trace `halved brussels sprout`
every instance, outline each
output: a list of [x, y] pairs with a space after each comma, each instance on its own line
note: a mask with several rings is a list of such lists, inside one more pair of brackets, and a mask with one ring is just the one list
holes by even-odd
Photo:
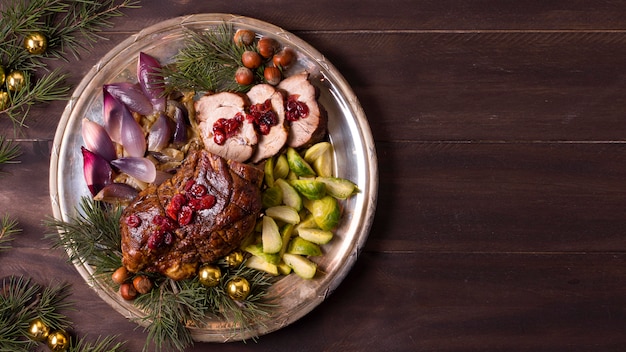
[[331, 230], [335, 228], [338, 224], [341, 217], [340, 207], [337, 200], [331, 196], [326, 196], [321, 199], [311, 201], [310, 206], [310, 210], [313, 216], [316, 223], [320, 229], [327, 230]]
[[297, 191], [308, 199], [313, 200], [320, 199], [325, 196], [326, 192], [326, 187], [324, 183], [313, 179], [300, 179], [296, 180], [291, 180], [290, 183]]
[[262, 222], [263, 220], [262, 237], [262, 248], [264, 253], [278, 253], [282, 247], [282, 238], [279, 232], [278, 227], [274, 219], [269, 216], [264, 216]]
[[289, 147], [287, 150], [286, 155], [287, 160], [290, 170], [294, 172], [297, 176], [302, 177], [311, 177], [316, 176], [316, 174], [312, 167], [302, 158], [294, 148]]
[[281, 187], [279, 187], [275, 184], [274, 186], [270, 187], [263, 191], [262, 198], [262, 204], [263, 208], [269, 208], [275, 206], [281, 205], [283, 202], [283, 192]]
[[318, 256], [322, 255], [321, 248], [316, 244], [298, 236], [291, 239], [287, 249], [287, 253], [308, 256]]
[[247, 267], [262, 271], [274, 276], [278, 276], [279, 272], [277, 265], [268, 262], [264, 260], [258, 256], [252, 256], [246, 260], [245, 264]]
[[287, 177], [290, 171], [286, 156], [283, 153], [276, 158], [274, 167], [273, 171], [275, 180], [276, 179], [281, 179]]
[[259, 257], [268, 263], [277, 264], [281, 261], [281, 257], [276, 253], [267, 253], [263, 251], [263, 247], [262, 243], [254, 243], [256, 244], [251, 244], [244, 247], [241, 249], [244, 251], [251, 254], [253, 256]]
[[275, 185], [281, 189], [282, 195], [282, 203], [293, 208], [298, 211], [302, 210], [302, 200], [300, 196], [296, 190], [288, 182], [281, 178], [275, 180]]
[[317, 265], [313, 262], [302, 256], [294, 254], [285, 253], [283, 257], [285, 264], [292, 268], [295, 273], [299, 276], [305, 279], [311, 279], [315, 276], [316, 270]]
[[306, 150], [304, 154], [304, 158], [309, 164], [313, 164], [315, 160], [316, 160], [328, 150], [332, 148], [332, 145], [328, 142], [320, 142], [310, 147]]
[[[274, 220], [274, 219], [286, 222], [292, 224], [296, 224], [300, 222], [300, 217], [298, 213], [294, 208], [287, 206], [277, 206], [266, 209], [266, 215]], [[265, 230], [265, 222], [264, 224], [264, 232]]]
[[316, 228], [297, 228], [297, 232], [300, 237], [311, 242], [318, 244], [325, 244], [329, 242], [334, 236], [333, 232]]
[[346, 199], [348, 198], [358, 191], [356, 184], [349, 180], [341, 178], [331, 177], [317, 177], [316, 180], [325, 184], [327, 194], [339, 199]]

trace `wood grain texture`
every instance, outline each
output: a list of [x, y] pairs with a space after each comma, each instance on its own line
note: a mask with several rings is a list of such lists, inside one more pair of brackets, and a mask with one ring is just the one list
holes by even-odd
[[[70, 74], [68, 81], [74, 87], [99, 59], [131, 34], [171, 17], [207, 12], [233, 13], [265, 20], [294, 33], [323, 53], [347, 79], [363, 106], [374, 135], [380, 171], [379, 202], [371, 233], [361, 256], [344, 281], [326, 301], [295, 324], [260, 338], [258, 342], [196, 345], [190, 352], [216, 348], [222, 351], [502, 351], [621, 351], [626, 343], [626, 247], [625, 243], [626, 112], [626, 1], [529, 1], [457, 0], [328, 1], [304, 2], [275, 0], [269, 1], [207, 2], [184, 0], [153, 0], [113, 21], [113, 27], [101, 33], [105, 38], [75, 61], [54, 63]], [[39, 282], [69, 281], [76, 310], [69, 312], [76, 336], [119, 335], [131, 352], [142, 349], [146, 334], [113, 310], [92, 291], [59, 250], [51, 250], [43, 222], [51, 213], [48, 186], [51, 141], [66, 103], [60, 102], [34, 107], [28, 121], [29, 127], [14, 135], [10, 122], [0, 117], [0, 133], [16, 139], [23, 151], [20, 164], [0, 167], [0, 215], [8, 213], [18, 220], [23, 231], [15, 240], [11, 251], [0, 253], [0, 277], [24, 273]]]

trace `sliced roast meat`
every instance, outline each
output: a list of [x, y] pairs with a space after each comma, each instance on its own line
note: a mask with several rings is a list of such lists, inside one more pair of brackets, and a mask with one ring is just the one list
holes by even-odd
[[268, 84], [259, 84], [251, 88], [247, 95], [250, 101], [250, 113], [255, 119], [259, 139], [256, 150], [252, 157], [251, 161], [255, 163], [272, 156], [278, 153], [285, 144], [288, 137], [288, 130], [286, 123], [284, 109], [284, 101], [282, 93], [278, 91], [272, 86]]
[[309, 81], [309, 76], [307, 72], [293, 75], [285, 79], [278, 84], [277, 88], [285, 93], [286, 97], [286, 107], [285, 111], [286, 117], [290, 126], [289, 136], [287, 142], [288, 146], [296, 148], [312, 144], [322, 139], [326, 133], [327, 129], [327, 117], [325, 111], [318, 103], [318, 91]]
[[196, 118], [205, 149], [224, 158], [241, 162], [247, 161], [254, 153], [258, 140], [254, 125], [246, 119], [246, 113], [247, 101], [240, 95], [228, 92], [206, 95], [195, 102]]
[[143, 271], [160, 273], [176, 280], [189, 278], [196, 274], [197, 266], [202, 263], [212, 263], [239, 247], [244, 238], [252, 232], [261, 209], [261, 193], [260, 188], [263, 178], [263, 172], [258, 168], [220, 157], [205, 150], [191, 151], [177, 173], [170, 179], [157, 186], [147, 187], [123, 212], [120, 221], [122, 240], [123, 265], [131, 272]]

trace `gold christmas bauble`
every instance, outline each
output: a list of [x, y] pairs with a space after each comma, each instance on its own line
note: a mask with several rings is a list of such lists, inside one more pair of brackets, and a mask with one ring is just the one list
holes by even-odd
[[239, 266], [243, 261], [243, 254], [240, 250], [236, 250], [224, 257], [224, 258], [227, 264], [230, 268], [235, 268]]
[[41, 342], [46, 341], [49, 334], [49, 329], [47, 325], [40, 319], [35, 319], [29, 323], [28, 334], [31, 339], [35, 341]]
[[5, 68], [4, 67], [0, 65], [0, 86], [4, 85], [6, 76]]
[[228, 282], [226, 287], [228, 295], [233, 299], [240, 301], [244, 300], [248, 297], [251, 288], [249, 282], [245, 278], [241, 277], [235, 277]]
[[69, 347], [70, 343], [70, 338], [67, 332], [63, 330], [59, 330], [53, 332], [49, 334], [47, 340], [47, 344], [51, 351], [56, 352], [62, 352], [66, 351]]
[[198, 279], [201, 284], [208, 287], [213, 287], [218, 285], [220, 281], [222, 274], [220, 268], [214, 265], [207, 264], [200, 267], [198, 274]]
[[25, 74], [21, 71], [17, 70], [15, 70], [11, 72], [6, 76], [6, 85], [8, 90], [13, 91], [20, 91], [25, 86], [26, 82], [26, 78]]
[[9, 107], [10, 102], [10, 98], [8, 92], [4, 91], [0, 91], [0, 111], [4, 110]]
[[46, 51], [48, 42], [46, 37], [43, 33], [39, 32], [32, 32], [27, 35], [24, 39], [24, 44], [23, 42], [24, 47], [30, 54], [35, 55], [41, 55]]

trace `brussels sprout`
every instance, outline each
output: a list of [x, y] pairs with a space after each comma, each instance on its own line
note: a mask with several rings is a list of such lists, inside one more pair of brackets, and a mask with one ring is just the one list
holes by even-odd
[[301, 237], [297, 236], [292, 239], [289, 244], [287, 248], [287, 253], [308, 256], [318, 256], [322, 255], [321, 248], [316, 244], [312, 242], [308, 241]]
[[273, 264], [278, 264], [282, 258], [276, 253], [265, 253], [263, 250], [263, 243], [257, 243], [255, 244], [251, 244], [246, 246], [242, 248], [242, 250], [254, 256], [258, 257], [267, 262]]
[[274, 167], [273, 172], [275, 180], [276, 179], [286, 178], [290, 171], [286, 156], [283, 153], [276, 158]]
[[335, 228], [338, 224], [341, 217], [341, 213], [339, 205], [337, 200], [331, 196], [326, 196], [321, 199], [311, 201], [310, 210], [313, 216], [316, 223], [320, 229], [327, 230], [331, 230]]
[[283, 192], [281, 187], [278, 187], [275, 183], [275, 185], [265, 190], [262, 195], [262, 204], [263, 208], [268, 208], [279, 205], [283, 203]]
[[274, 219], [269, 216], [263, 216], [262, 242], [262, 248], [264, 253], [269, 253], [271, 254], [279, 252], [282, 246], [282, 238], [279, 232], [278, 227]]
[[295, 227], [293, 224], [287, 224], [282, 227], [280, 231], [282, 240], [282, 245], [281, 249], [278, 254], [281, 259], [283, 255], [287, 250], [287, 247], [290, 241], [294, 231]]
[[300, 237], [311, 242], [318, 244], [326, 244], [332, 239], [334, 235], [332, 231], [323, 230], [315, 228], [297, 228], [297, 232]]
[[283, 262], [281, 262], [277, 267], [279, 274], [283, 275], [287, 275], [291, 273], [292, 269], [288, 265]]
[[332, 177], [317, 177], [316, 180], [321, 182], [325, 184], [327, 194], [339, 199], [346, 199], [358, 191], [357, 185], [347, 179]]
[[278, 276], [279, 272], [277, 265], [268, 262], [264, 260], [258, 256], [252, 256], [246, 260], [245, 264], [247, 267], [262, 271], [274, 276]]
[[[298, 213], [294, 208], [287, 206], [277, 206], [266, 209], [266, 215], [274, 219], [279, 220], [292, 224], [296, 224], [300, 222], [300, 217]], [[264, 232], [265, 230], [265, 223], [264, 225]]]
[[316, 174], [312, 167], [302, 158], [294, 148], [289, 147], [287, 150], [286, 155], [287, 160], [290, 170], [294, 172], [297, 176], [302, 177], [309, 177], [316, 176]]
[[293, 208], [298, 211], [302, 210], [302, 199], [298, 193], [288, 182], [281, 178], [275, 180], [275, 186], [277, 186], [281, 189], [282, 197], [282, 203]]
[[321, 199], [326, 193], [326, 187], [324, 183], [316, 180], [310, 179], [301, 179], [297, 180], [291, 180], [290, 183], [297, 191], [308, 199], [312, 200]]
[[264, 167], [264, 174], [265, 184], [269, 187], [273, 187], [274, 183], [274, 171], [273, 173], [274, 167], [274, 158], [272, 157], [266, 160]]
[[305, 279], [311, 279], [315, 276], [316, 270], [316, 264], [304, 257], [299, 255], [286, 253], [283, 257], [285, 264], [292, 268], [295, 273], [299, 276]]
[[315, 160], [316, 160], [328, 150], [332, 148], [332, 145], [328, 142], [320, 142], [310, 147], [306, 150], [304, 154], [304, 158], [309, 164], [313, 164]]
[[312, 164], [314, 170], [318, 176], [327, 177], [331, 177], [333, 174], [333, 152], [332, 148], [329, 148], [316, 159]]
[[297, 233], [300, 229], [307, 228], [313, 228], [318, 229], [318, 227], [312, 214], [307, 212], [306, 210], [303, 212], [307, 214], [305, 215], [301, 215], [301, 222], [296, 225], [295, 230]]

